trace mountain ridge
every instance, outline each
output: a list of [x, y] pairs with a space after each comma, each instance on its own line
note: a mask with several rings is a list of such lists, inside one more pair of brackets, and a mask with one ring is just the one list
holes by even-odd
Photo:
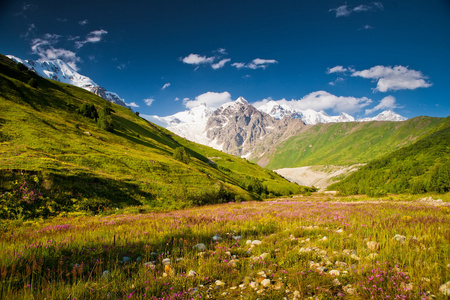
[[113, 92], [108, 91], [96, 83], [90, 78], [79, 73], [62, 60], [58, 59], [52, 60], [24, 60], [12, 55], [5, 55], [10, 59], [18, 63], [21, 63], [31, 70], [42, 77], [76, 86], [89, 91], [101, 97], [106, 100], [124, 107], [128, 107], [125, 102], [120, 96]]

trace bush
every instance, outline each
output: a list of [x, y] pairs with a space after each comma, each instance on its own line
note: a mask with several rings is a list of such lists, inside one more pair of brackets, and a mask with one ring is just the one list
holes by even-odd
[[32, 78], [28, 81], [28, 85], [34, 88], [37, 88], [38, 86], [38, 81], [37, 83], [36, 79]]
[[184, 147], [177, 147], [175, 150], [174, 155], [173, 153], [173, 158], [177, 160], [186, 164], [189, 164], [191, 159], [189, 154], [186, 151]]
[[80, 114], [89, 118], [97, 120], [99, 116], [94, 104], [89, 103], [85, 103], [76, 111]]
[[23, 64], [19, 62], [19, 63], [16, 64], [16, 67], [18, 70], [23, 72], [28, 71], [28, 68]]

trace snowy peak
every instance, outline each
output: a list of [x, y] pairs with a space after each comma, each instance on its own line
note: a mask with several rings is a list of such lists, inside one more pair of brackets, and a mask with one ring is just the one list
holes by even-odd
[[387, 110], [382, 112], [376, 116], [371, 118], [366, 118], [358, 119], [357, 121], [361, 122], [380, 121], [404, 121], [408, 119], [398, 114], [391, 110]]
[[66, 63], [59, 59], [46, 61], [42, 60], [33, 61], [35, 60], [24, 60], [8, 54], [7, 57], [19, 63], [21, 63], [42, 77], [69, 84], [74, 85], [94, 93], [106, 100], [122, 106], [127, 107], [124, 100], [115, 93], [107, 91], [94, 82], [91, 78], [80, 74]]

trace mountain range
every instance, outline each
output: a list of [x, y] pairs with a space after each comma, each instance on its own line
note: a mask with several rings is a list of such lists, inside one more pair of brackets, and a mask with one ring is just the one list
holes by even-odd
[[[339, 115], [331, 116], [323, 111], [317, 111], [310, 109], [300, 110], [285, 104], [280, 104], [272, 100], [257, 108], [240, 96], [237, 100], [226, 103], [216, 109], [211, 108], [203, 104], [186, 111], [179, 112], [173, 115], [163, 117], [154, 115], [140, 115], [146, 119], [163, 127], [191, 141], [206, 145], [236, 156], [255, 159], [267, 152], [269, 148], [301, 132], [306, 125], [314, 125], [324, 123], [368, 122], [375, 121], [403, 121], [407, 119], [390, 110], [385, 111], [374, 117], [370, 118], [356, 119], [352, 116], [344, 112]], [[104, 99], [122, 106], [127, 107], [126, 103], [120, 96], [101, 87], [90, 78], [80, 74], [62, 60], [43, 61], [25, 60], [9, 55], [8, 57], [16, 62], [21, 63], [43, 77], [77, 86], [96, 94]]]
[[231, 154], [247, 158], [254, 158], [263, 153], [269, 147], [297, 134], [307, 125], [314, 125], [324, 123], [337, 123], [383, 121], [406, 121], [404, 117], [390, 110], [385, 111], [372, 118], [356, 119], [345, 112], [337, 116], [329, 116], [325, 111], [300, 110], [272, 101], [256, 108], [241, 96], [236, 100], [224, 104], [217, 109], [213, 109], [203, 104], [188, 110], [164, 117], [152, 115], [141, 115], [146, 119], [168, 129], [173, 132], [192, 141], [206, 145]]

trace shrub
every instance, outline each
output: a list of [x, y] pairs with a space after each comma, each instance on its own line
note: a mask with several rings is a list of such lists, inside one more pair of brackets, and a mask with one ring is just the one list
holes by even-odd
[[76, 111], [80, 114], [89, 118], [97, 120], [99, 116], [94, 104], [90, 103], [85, 103]]
[[191, 159], [189, 154], [186, 151], [184, 147], [177, 147], [175, 150], [174, 155], [173, 153], [173, 158], [177, 160], [186, 164], [189, 164]]
[[32, 78], [28, 81], [28, 85], [34, 88], [37, 88], [38, 86], [38, 81], [37, 83], [36, 79]]

